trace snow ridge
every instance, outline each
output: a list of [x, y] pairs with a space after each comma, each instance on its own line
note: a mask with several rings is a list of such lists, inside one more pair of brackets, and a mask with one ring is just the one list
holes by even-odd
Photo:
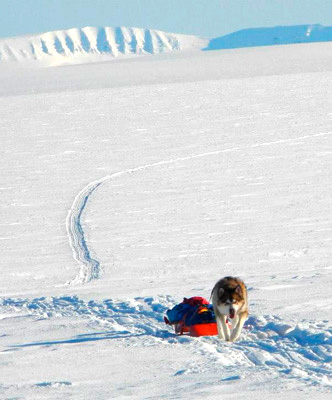
[[201, 48], [207, 45], [207, 40], [193, 36], [169, 33], [156, 30], [149, 29], [118, 27], [103, 27], [99, 28], [93, 27], [85, 27], [49, 32], [38, 35], [17, 37], [0, 40], [0, 61], [42, 61], [54, 65], [59, 65], [67, 62], [88, 62], [116, 58], [114, 57], [133, 55], [156, 54], [193, 48]]
[[176, 51], [189, 50], [215, 50], [257, 46], [332, 41], [332, 27], [327, 27], [317, 24], [310, 25], [282, 26], [263, 28], [245, 29], [226, 35], [214, 38], [205, 38], [197, 36], [163, 32], [158, 30], [130, 27], [93, 27], [75, 28], [44, 33], [36, 35], [0, 39], [0, 63], [7, 62], [32, 63], [38, 65], [52, 66], [68, 64], [76, 64], [111, 60], [120, 57], [143, 55], [152, 55]]

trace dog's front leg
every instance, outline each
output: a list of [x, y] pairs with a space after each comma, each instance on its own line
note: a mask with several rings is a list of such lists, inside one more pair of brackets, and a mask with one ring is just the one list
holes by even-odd
[[235, 342], [239, 337], [241, 333], [243, 326], [248, 315], [248, 313], [246, 312], [242, 312], [244, 313], [241, 313], [236, 321], [234, 321], [234, 327], [231, 334], [230, 341]]
[[230, 341], [231, 339], [230, 330], [227, 321], [227, 316], [225, 315], [221, 315], [221, 322], [224, 334], [225, 339], [226, 341]]
[[225, 337], [223, 328], [222, 323], [222, 319], [221, 319], [222, 317], [219, 313], [217, 316], [216, 314], [216, 318], [218, 334], [219, 339], [224, 340], [225, 340]]

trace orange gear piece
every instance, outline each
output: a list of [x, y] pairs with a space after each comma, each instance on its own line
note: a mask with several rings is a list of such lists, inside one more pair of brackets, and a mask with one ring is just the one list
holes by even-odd
[[218, 335], [217, 327], [217, 323], [208, 323], [204, 324], [199, 324], [193, 325], [189, 327], [189, 335], [192, 336], [196, 337], [203, 336], [213, 336]]

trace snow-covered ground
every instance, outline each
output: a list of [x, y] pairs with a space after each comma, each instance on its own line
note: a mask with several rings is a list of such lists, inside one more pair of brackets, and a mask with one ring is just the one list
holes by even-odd
[[[317, 43], [172, 56], [155, 56], [137, 60], [47, 69], [17, 69], [2, 67], [0, 77], [1, 182], [0, 397], [8, 399], [206, 399], [251, 398], [329, 399], [332, 391], [332, 307], [331, 290], [332, 194], [331, 190], [332, 154], [332, 43]], [[231, 273], [244, 279], [249, 289], [250, 315], [240, 340], [236, 344], [224, 343], [215, 338], [176, 337], [163, 322], [164, 312], [186, 296], [198, 295], [208, 298], [216, 280]]]

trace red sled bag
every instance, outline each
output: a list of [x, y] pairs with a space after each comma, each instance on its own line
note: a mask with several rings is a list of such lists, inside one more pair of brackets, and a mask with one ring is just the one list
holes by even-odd
[[206, 299], [196, 296], [188, 299], [184, 298], [183, 302], [178, 304], [171, 309], [167, 310], [164, 320], [167, 325], [171, 325], [174, 327], [175, 333], [179, 335], [186, 334], [197, 337], [200, 336], [213, 336], [218, 334], [217, 329], [216, 321], [212, 305]]

